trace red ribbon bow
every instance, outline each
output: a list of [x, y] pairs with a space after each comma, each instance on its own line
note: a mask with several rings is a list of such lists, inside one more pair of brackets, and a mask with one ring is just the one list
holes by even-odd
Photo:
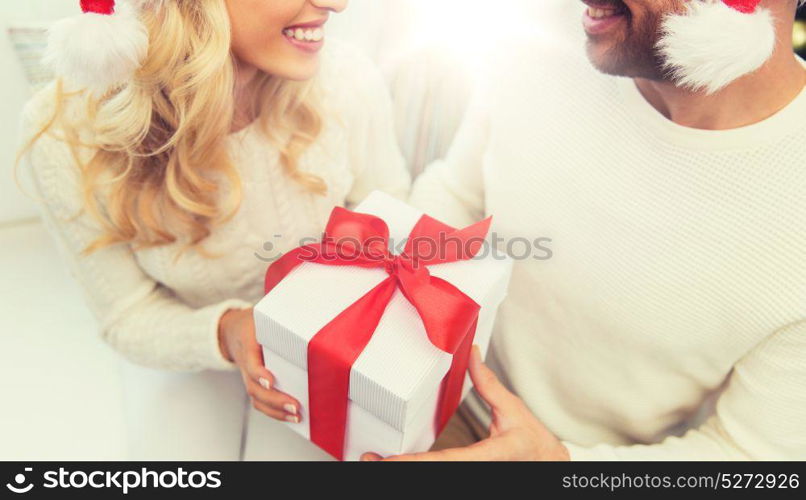
[[323, 327], [308, 343], [308, 359], [309, 409], [311, 440], [339, 460], [343, 460], [350, 373], [353, 364], [367, 345], [395, 291], [399, 289], [418, 312], [431, 343], [442, 351], [453, 355], [451, 367], [442, 383], [437, 413], [437, 432], [441, 431], [459, 404], [480, 306], [468, 296], [446, 281], [430, 275], [427, 266], [471, 259], [479, 252], [489, 230], [491, 218], [458, 231], [424, 214], [412, 230], [402, 255], [393, 255], [389, 249], [389, 230], [384, 220], [371, 215], [357, 213], [338, 207], [331, 214], [322, 242], [300, 247], [286, 254], [271, 265], [266, 274], [265, 290], [268, 295], [294, 268], [305, 262], [334, 266], [354, 266], [385, 269], [389, 276]]

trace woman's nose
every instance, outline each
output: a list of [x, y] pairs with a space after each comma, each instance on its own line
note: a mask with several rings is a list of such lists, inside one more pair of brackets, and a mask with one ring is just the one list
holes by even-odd
[[347, 6], [349, 0], [311, 0], [311, 3], [318, 8], [330, 10], [337, 13], [343, 11]]

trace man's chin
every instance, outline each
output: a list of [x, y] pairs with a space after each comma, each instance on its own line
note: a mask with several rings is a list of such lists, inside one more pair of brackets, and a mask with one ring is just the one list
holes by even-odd
[[665, 80], [667, 76], [663, 69], [663, 63], [652, 56], [646, 55], [642, 57], [634, 53], [630, 54], [620, 49], [620, 47], [604, 41], [590, 38], [587, 44], [587, 54], [592, 65], [600, 72], [609, 75], [632, 78], [644, 78], [652, 80]]
[[587, 55], [592, 65], [601, 72], [609, 75], [622, 76], [630, 76], [625, 73], [626, 68], [623, 68], [619, 58], [606, 46], [600, 41], [589, 39], [587, 46]]

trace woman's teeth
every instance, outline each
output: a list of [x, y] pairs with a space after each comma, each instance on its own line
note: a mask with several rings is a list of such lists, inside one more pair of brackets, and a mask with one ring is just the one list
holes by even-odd
[[324, 37], [324, 32], [322, 28], [307, 29], [299, 28], [288, 28], [283, 31], [284, 35], [289, 38], [292, 38], [298, 41], [305, 42], [320, 42]]
[[595, 19], [599, 19], [613, 16], [617, 13], [617, 9], [609, 9], [589, 7], [587, 11], [587, 15], [591, 18]]

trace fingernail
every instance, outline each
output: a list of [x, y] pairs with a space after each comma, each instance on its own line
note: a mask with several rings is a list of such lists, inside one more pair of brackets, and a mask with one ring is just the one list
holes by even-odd
[[283, 406], [283, 407], [286, 412], [295, 415], [297, 414], [297, 409], [295, 405], [288, 403]]
[[299, 417], [295, 415], [289, 415], [285, 417], [285, 419], [286, 421], [292, 423], [299, 423]]
[[271, 386], [271, 385], [268, 379], [264, 378], [259, 378], [259, 383], [264, 389], [269, 390]]

